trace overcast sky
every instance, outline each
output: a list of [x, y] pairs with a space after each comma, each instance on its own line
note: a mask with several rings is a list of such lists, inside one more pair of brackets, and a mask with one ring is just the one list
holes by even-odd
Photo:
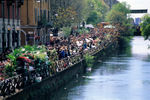
[[[117, 0], [121, 2], [126, 1], [131, 7], [131, 9], [148, 9], [148, 13], [150, 13], [150, 0]], [[132, 14], [133, 17], [140, 17], [144, 14]]]

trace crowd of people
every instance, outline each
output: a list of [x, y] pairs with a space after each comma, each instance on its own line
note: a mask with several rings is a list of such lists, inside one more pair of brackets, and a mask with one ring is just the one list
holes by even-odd
[[[100, 28], [102, 29], [95, 28], [90, 30], [89, 34], [82, 34], [77, 36], [71, 35], [67, 38], [63, 37], [51, 37], [49, 46], [48, 44], [47, 47], [48, 51], [49, 49], [49, 56], [51, 56], [50, 60], [56, 62], [54, 65], [58, 71], [61, 71], [65, 69], [67, 65], [68, 66], [73, 65], [75, 62], [76, 61], [72, 61], [74, 62], [73, 64], [71, 60], [70, 61], [71, 57], [74, 57], [79, 54], [82, 55], [85, 53], [89, 52], [89, 50], [94, 49], [95, 49], [100, 46], [103, 42], [107, 40], [111, 40], [114, 36], [119, 35], [117, 30], [115, 29], [110, 29]], [[82, 58], [77, 58], [77, 60], [80, 59]]]
[[[91, 54], [98, 52], [102, 49], [98, 49], [101, 48], [103, 48], [112, 42], [116, 37], [117, 36], [119, 35], [116, 29], [100, 29], [94, 28], [96, 29], [91, 29], [89, 33], [78, 35], [77, 36], [71, 35], [68, 37], [57, 37], [51, 36], [50, 38], [50, 42], [45, 46], [44, 47], [44, 55], [47, 54], [44, 57], [49, 60], [51, 64], [46, 64], [48, 63], [46, 59], [46, 61], [41, 61], [33, 58], [35, 58], [36, 57], [29, 53], [27, 56], [31, 56], [30, 58], [24, 57], [20, 57], [15, 60], [24, 58], [30, 62], [31, 62], [31, 65], [27, 63], [24, 63], [26, 61], [23, 61], [23, 64], [21, 62], [19, 66], [21, 66], [23, 70], [17, 70], [19, 71], [15, 70], [21, 74], [15, 74], [16, 76], [10, 78], [6, 78], [4, 75], [7, 73], [3, 74], [4, 67], [10, 60], [6, 58], [1, 60], [0, 63], [0, 90], [1, 88], [0, 96], [3, 95], [5, 96], [8, 93], [14, 93], [16, 89], [20, 89], [32, 84], [36, 82], [40, 82], [47, 77], [54, 75], [59, 72], [63, 71], [69, 67], [70, 67], [82, 61], [84, 55], [88, 53]], [[31, 70], [32, 68], [32, 72]]]
[[[52, 36], [50, 37], [50, 41], [46, 47], [48, 52], [47, 52], [49, 56], [50, 61], [54, 61], [55, 70], [62, 71], [66, 66], [71, 65], [73, 64], [70, 59], [70, 58], [75, 56], [79, 54], [83, 54], [84, 52], [88, 52], [90, 49], [98, 47], [103, 41], [108, 40], [114, 36], [119, 34], [118, 33], [116, 29], [108, 29], [100, 28], [102, 29], [95, 28], [93, 29], [91, 29], [89, 33], [83, 34], [77, 36], [71, 35], [68, 37], [56, 37]], [[5, 60], [2, 59], [0, 62], [0, 76], [2, 72], [4, 67], [3, 66], [7, 63], [7, 59]]]
[[84, 51], [88, 50], [92, 48], [96, 48], [99, 44], [100, 45], [103, 40], [108, 39], [112, 36], [118, 34], [116, 29], [98, 29], [96, 28], [92, 30], [91, 29], [90, 34], [84, 34], [76, 36], [71, 35], [67, 38], [63, 37], [51, 37], [50, 42], [50, 43], [51, 44], [47, 45], [47, 48], [51, 51], [56, 51], [56, 55], [55, 55], [58, 61], [59, 60], [60, 60], [66, 57], [75, 55], [82, 52], [83, 51]]

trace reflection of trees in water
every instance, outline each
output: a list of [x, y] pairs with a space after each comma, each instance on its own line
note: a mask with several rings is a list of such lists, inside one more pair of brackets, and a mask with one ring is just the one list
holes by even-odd
[[128, 69], [128, 65], [127, 62], [120, 62], [119, 60], [115, 62], [107, 62], [103, 64], [103, 67], [101, 67], [100, 72], [101, 75], [109, 75], [114, 74], [121, 73], [126, 70]]
[[82, 94], [82, 93], [84, 89], [81, 89], [94, 79], [90, 77], [93, 77], [93, 73], [97, 73], [97, 72], [101, 74], [99, 75], [111, 75], [120, 73], [128, 69], [128, 57], [110, 57], [110, 58], [105, 61], [107, 62], [101, 63], [97, 63], [95, 67], [94, 65], [92, 72], [87, 73], [86, 72], [85, 77], [78, 76], [80, 77], [74, 79], [66, 84], [66, 86], [61, 87], [58, 92], [57, 90], [55, 94], [54, 92], [52, 96], [46, 95], [48, 96], [45, 96], [46, 99], [44, 100], [69, 100], [71, 98], [75, 98], [73, 97], [69, 97], [71, 96], [78, 95]]
[[143, 57], [143, 61], [148, 62], [150, 62], [150, 54], [148, 55], [144, 58]]
[[132, 38], [130, 37], [122, 37], [119, 41], [119, 46], [120, 44], [119, 51], [120, 56], [121, 54], [131, 57], [132, 56], [131, 47], [132, 49], [131, 42]]
[[149, 54], [146, 60], [149, 62], [150, 62], [150, 54]]
[[124, 47], [124, 48], [119, 50], [119, 54], [122, 54], [127, 56], [130, 57], [132, 56], [132, 53], [131, 48], [132, 48], [130, 44], [128, 47]]

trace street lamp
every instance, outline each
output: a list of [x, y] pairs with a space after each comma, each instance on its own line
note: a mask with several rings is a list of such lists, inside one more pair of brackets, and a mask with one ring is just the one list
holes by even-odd
[[12, 26], [8, 25], [7, 26], [8, 31], [11, 31], [11, 27]]

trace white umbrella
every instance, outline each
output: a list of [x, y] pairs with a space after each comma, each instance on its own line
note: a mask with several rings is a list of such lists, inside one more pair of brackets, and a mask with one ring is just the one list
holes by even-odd
[[95, 27], [91, 24], [87, 24], [86, 26], [85, 24], [85, 28], [93, 28]]

